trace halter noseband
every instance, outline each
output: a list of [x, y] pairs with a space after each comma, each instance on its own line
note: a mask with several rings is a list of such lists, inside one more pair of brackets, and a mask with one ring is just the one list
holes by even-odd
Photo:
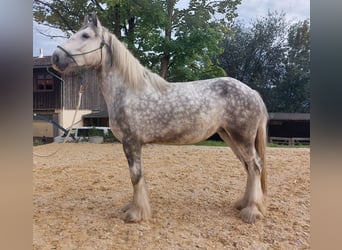
[[[57, 44], [57, 48], [61, 49], [65, 54], [73, 60], [76, 65], [78, 65], [75, 59], [74, 60], [74, 56], [78, 56], [88, 54], [96, 51], [100, 49], [101, 49], [101, 59], [99, 64], [101, 64], [102, 60], [102, 49], [106, 44], [108, 48], [110, 48], [108, 44], [105, 42], [104, 37], [102, 34], [102, 39], [99, 47], [89, 51], [81, 53], [73, 54], [69, 53], [66, 49], [65, 50], [62, 46], [58, 45]], [[111, 67], [112, 65], [112, 56], [111, 58]]]

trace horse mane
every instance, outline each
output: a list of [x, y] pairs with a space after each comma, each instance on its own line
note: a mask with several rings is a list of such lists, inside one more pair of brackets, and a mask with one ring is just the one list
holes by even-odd
[[155, 89], [161, 91], [165, 91], [168, 85], [167, 81], [160, 76], [154, 73], [142, 65], [141, 64], [126, 47], [123, 43], [119, 41], [117, 37], [109, 32], [105, 27], [104, 29], [108, 35], [108, 45], [112, 54], [112, 65], [120, 74], [129, 88], [139, 90], [150, 85]]

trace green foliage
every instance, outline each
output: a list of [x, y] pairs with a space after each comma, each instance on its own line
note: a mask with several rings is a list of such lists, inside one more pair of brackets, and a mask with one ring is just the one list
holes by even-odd
[[178, 0], [100, 0], [95, 1], [75, 0], [59, 0], [43, 1], [35, 0], [33, 6], [33, 11], [36, 21], [66, 31], [66, 37], [77, 30], [81, 25], [85, 16], [93, 11], [96, 11], [103, 25], [116, 35], [120, 40], [124, 41], [136, 57], [146, 66], [171, 81], [183, 81], [224, 76], [225, 72], [218, 64], [217, 57], [222, 52], [221, 43], [233, 19], [237, 16], [236, 9], [242, 0], [221, 0], [217, 1], [203, 0], [191, 0], [188, 7], [180, 10], [176, 6]]
[[104, 136], [104, 134], [103, 130], [99, 129], [97, 129], [94, 127], [92, 127], [89, 131], [89, 137], [94, 136]]
[[310, 28], [309, 21], [305, 21], [296, 23], [290, 27], [288, 34], [288, 54], [286, 58], [286, 68], [285, 66], [286, 73], [282, 81], [281, 80], [277, 86], [278, 111], [283, 112], [310, 112], [310, 91], [309, 87], [310, 77]]
[[82, 0], [58, 0], [50, 1], [38, 0], [33, 1], [33, 12], [35, 20], [39, 23], [43, 23], [51, 27], [60, 29], [66, 33], [66, 37], [70, 36], [74, 32], [78, 30], [83, 22], [84, 16], [96, 10], [97, 9], [96, 5], [87, 3], [90, 1]]
[[111, 131], [110, 129], [107, 134], [104, 135], [104, 142], [107, 143], [119, 142], [119, 140], [115, 137]]
[[34, 140], [33, 142], [33, 146], [39, 146], [44, 145], [50, 143], [48, 142], [44, 142], [41, 140]]
[[224, 40], [223, 45], [225, 49], [224, 53], [219, 57], [220, 65], [227, 73], [230, 76], [238, 79], [260, 92], [265, 102], [269, 112], [309, 112], [310, 101], [309, 98], [309, 87], [310, 75], [309, 60], [310, 56], [309, 37], [309, 21], [301, 22], [291, 25], [286, 21], [285, 14], [274, 12], [263, 18], [257, 20], [249, 27], [239, 24], [234, 25], [232, 28], [233, 33], [228, 35]]

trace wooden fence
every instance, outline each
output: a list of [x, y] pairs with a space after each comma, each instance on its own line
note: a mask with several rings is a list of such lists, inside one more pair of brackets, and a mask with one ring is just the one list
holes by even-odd
[[278, 137], [269, 137], [269, 142], [272, 143], [286, 145], [292, 146], [297, 145], [310, 145], [310, 138], [302, 138], [294, 137], [296, 138]]

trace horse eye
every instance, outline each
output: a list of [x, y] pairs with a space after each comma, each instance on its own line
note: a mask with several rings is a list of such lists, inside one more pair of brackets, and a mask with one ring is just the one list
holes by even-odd
[[82, 38], [86, 39], [90, 38], [89, 34], [85, 33], [83, 33], [82, 36]]

